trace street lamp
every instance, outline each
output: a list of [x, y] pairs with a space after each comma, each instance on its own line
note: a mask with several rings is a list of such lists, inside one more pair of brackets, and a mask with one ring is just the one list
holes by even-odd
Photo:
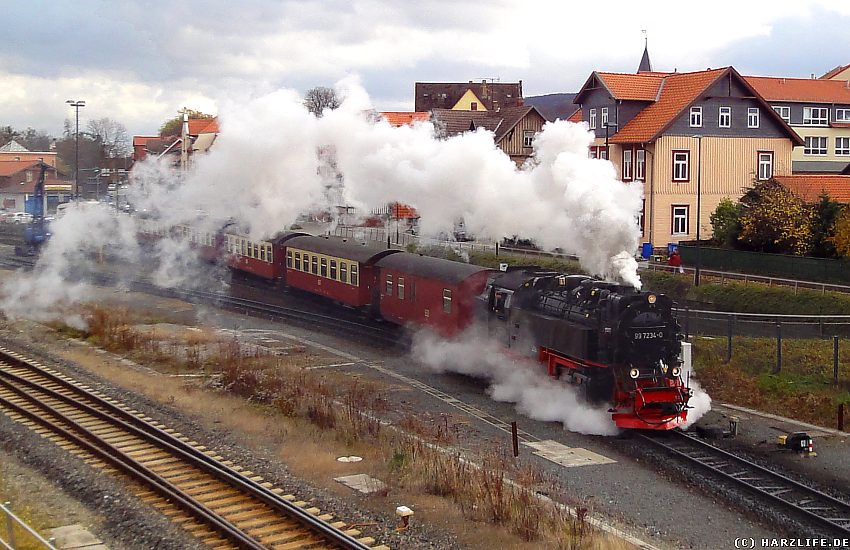
[[74, 195], [75, 201], [79, 199], [79, 110], [81, 107], [85, 107], [85, 100], [67, 100], [66, 103], [75, 108], [76, 114], [75, 146], [75, 172]]
[[697, 210], [696, 215], [696, 259], [694, 281], [694, 286], [699, 286], [700, 282], [701, 266], [701, 250], [700, 235], [701, 213], [701, 147], [702, 135], [695, 135], [691, 137], [698, 139], [698, 145], [697, 172], [696, 207]]
[[606, 160], [610, 161], [609, 146], [609, 127], [617, 127], [617, 123], [612, 123], [607, 121], [602, 125], [605, 129], [605, 150]]

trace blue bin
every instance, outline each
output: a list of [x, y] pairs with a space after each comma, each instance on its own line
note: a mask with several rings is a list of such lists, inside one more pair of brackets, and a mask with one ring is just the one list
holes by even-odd
[[668, 255], [672, 255], [673, 252], [678, 250], [678, 243], [668, 243], [667, 247], [667, 251]]
[[653, 250], [653, 248], [652, 243], [643, 243], [642, 246], [641, 250], [641, 254], [642, 258], [647, 259], [651, 258]]

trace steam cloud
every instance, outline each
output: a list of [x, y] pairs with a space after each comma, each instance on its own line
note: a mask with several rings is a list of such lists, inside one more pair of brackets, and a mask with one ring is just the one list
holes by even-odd
[[412, 352], [414, 358], [436, 372], [457, 372], [487, 379], [491, 383], [487, 391], [494, 400], [516, 403], [518, 412], [536, 420], [561, 422], [566, 430], [593, 435], [615, 435], [618, 431], [605, 407], [595, 407], [581, 401], [576, 389], [564, 382], [550, 378], [534, 360], [514, 359], [501, 352], [501, 345], [488, 340], [486, 335], [471, 328], [455, 340], [447, 341], [423, 330], [415, 335]]

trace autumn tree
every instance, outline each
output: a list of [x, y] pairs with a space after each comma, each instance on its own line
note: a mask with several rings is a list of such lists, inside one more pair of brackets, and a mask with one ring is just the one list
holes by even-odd
[[828, 239], [835, 248], [837, 254], [843, 257], [850, 257], [850, 207], [844, 207], [834, 224], [832, 234]]
[[813, 246], [812, 255], [819, 257], [836, 257], [836, 249], [834, 244], [831, 239], [834, 234], [835, 224], [842, 212], [843, 208], [842, 204], [832, 200], [827, 193], [821, 193], [819, 200], [813, 207]]
[[740, 217], [741, 231], [738, 240], [753, 249], [765, 252], [786, 253], [804, 255], [811, 251], [813, 244], [813, 231], [814, 213], [812, 208], [807, 205], [776, 180], [772, 179], [765, 181], [757, 182], [740, 200], [742, 212]]
[[713, 228], [713, 233], [712, 237], [715, 242], [725, 246], [733, 246], [737, 239], [741, 231], [740, 218], [742, 207], [740, 203], [733, 202], [729, 197], [724, 197], [710, 216], [711, 223]]
[[326, 108], [332, 110], [337, 108], [341, 105], [341, 100], [334, 89], [320, 86], [307, 90], [304, 99], [304, 106], [317, 117], [321, 117]]
[[159, 132], [159, 136], [172, 136], [181, 134], [183, 119], [183, 112], [188, 113], [189, 119], [201, 119], [210, 120], [216, 117], [215, 116], [200, 111], [189, 109], [182, 109], [178, 115], [164, 122], [161, 126]]
[[105, 156], [109, 158], [123, 158], [129, 156], [131, 150], [129, 137], [126, 127], [121, 123], [106, 117], [98, 119], [90, 120], [87, 125], [88, 134], [92, 139], [99, 140], [102, 145]]

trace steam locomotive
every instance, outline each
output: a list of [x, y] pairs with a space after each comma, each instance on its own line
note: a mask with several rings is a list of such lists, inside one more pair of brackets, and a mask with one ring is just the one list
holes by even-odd
[[688, 402], [692, 392], [682, 378], [680, 328], [672, 313], [672, 300], [667, 296], [638, 291], [631, 287], [594, 279], [583, 275], [568, 275], [529, 268], [521, 268], [493, 275], [488, 282], [486, 295], [489, 329], [510, 348], [522, 354], [533, 354], [545, 365], [549, 376], [565, 379], [582, 389], [589, 402], [611, 402], [612, 419], [619, 428], [667, 430], [686, 422]]
[[275, 282], [275, 288], [287, 287], [318, 295], [398, 325], [431, 329], [450, 339], [477, 322], [486, 324], [493, 335], [515, 353], [536, 357], [553, 377], [563, 378], [581, 387], [588, 400], [610, 403], [613, 422], [620, 428], [667, 430], [685, 423], [690, 390], [681, 378], [679, 327], [672, 314], [672, 301], [667, 297], [580, 275], [568, 275], [531, 268], [519, 268], [501, 272], [478, 266], [384, 248], [371, 248], [361, 243], [295, 232], [281, 234], [268, 241], [252, 241], [236, 233], [199, 234], [190, 226], [163, 228], [147, 222], [142, 230], [148, 237], [168, 235], [189, 240], [205, 259], [223, 262], [234, 270]]

